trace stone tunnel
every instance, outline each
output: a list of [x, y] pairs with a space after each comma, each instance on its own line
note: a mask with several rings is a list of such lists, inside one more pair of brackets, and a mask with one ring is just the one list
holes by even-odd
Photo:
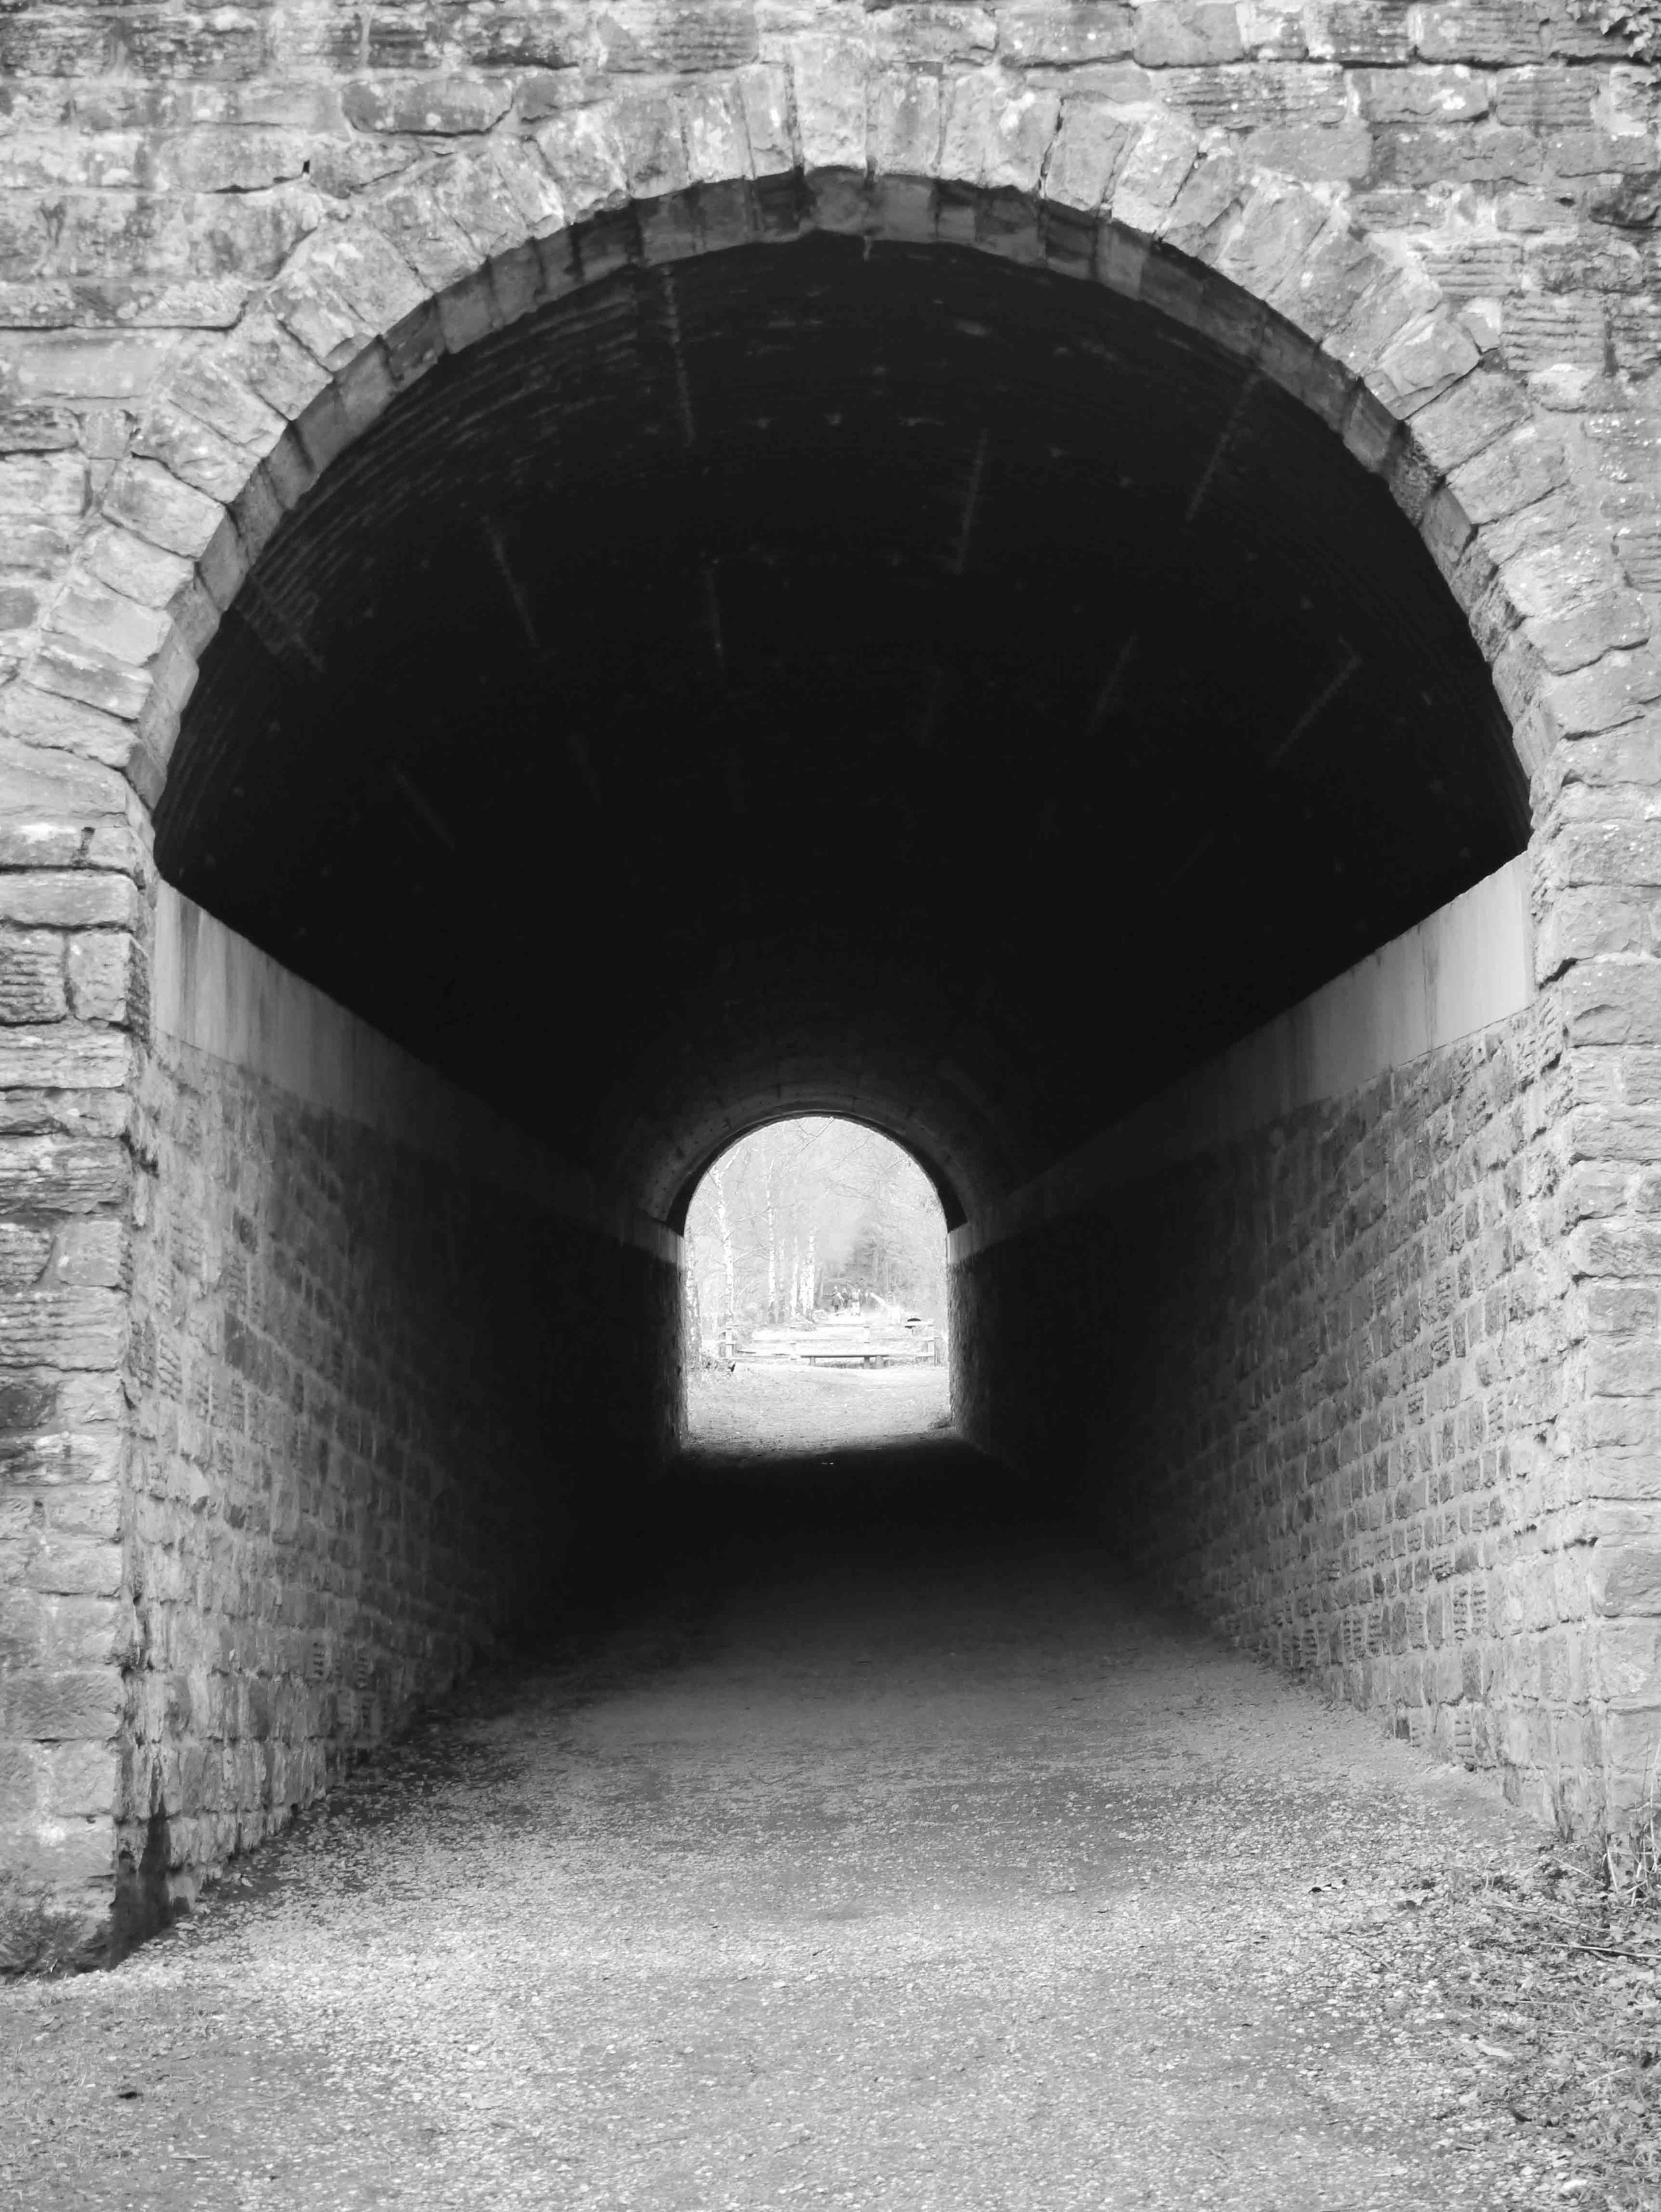
[[45, 1], [0, 17], [0, 1948], [10, 1966], [99, 1960], [276, 1828], [482, 1655], [547, 1626], [652, 1526], [683, 1422], [680, 1227], [700, 1173], [739, 1133], [792, 1112], [848, 1115], [898, 1138], [930, 1172], [950, 1224], [955, 1417], [1015, 1484], [1060, 1485], [1139, 1573], [1215, 1627], [1571, 1826], [1616, 1821], [1643, 1796], [1661, 1745], [1661, 723], [1657, 94], [1641, 30], [1565, 2], [1003, 0], [979, 4], [543, 0], [100, 9]]

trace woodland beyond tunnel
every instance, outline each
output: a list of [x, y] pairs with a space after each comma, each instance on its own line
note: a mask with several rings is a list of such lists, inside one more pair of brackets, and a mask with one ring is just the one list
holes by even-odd
[[[205, 655], [157, 819], [161, 872], [214, 915], [650, 1213], [677, 1223], [701, 1167], [743, 1126], [780, 1109], [849, 1112], [906, 1135], [957, 1222], [1496, 868], [1526, 842], [1525, 787], [1482, 657], [1414, 528], [1321, 422], [1261, 374], [1139, 303], [967, 250], [819, 237], [607, 275], [436, 367], [332, 466], [274, 538]], [[603, 266], [603, 223], [584, 250]]]

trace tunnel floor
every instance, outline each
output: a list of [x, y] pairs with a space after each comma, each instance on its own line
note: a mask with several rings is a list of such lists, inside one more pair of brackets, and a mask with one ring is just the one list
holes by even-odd
[[718, 1364], [689, 1379], [688, 1394], [688, 1442], [694, 1455], [715, 1458], [815, 1457], [845, 1445], [894, 1445], [944, 1431], [950, 1428], [949, 1370], [943, 1365], [900, 1366], [886, 1369], [814, 1369], [784, 1363], [773, 1367], [741, 1363], [730, 1370]]
[[0, 2203], [56, 2207], [780, 2208], [797, 2203], [1039, 2212], [1102, 2207], [1403, 2208], [1585, 2203], [1570, 2134], [1520, 2124], [1491, 1997], [1466, 1986], [1483, 1881], [1534, 1864], [1541, 1836], [1486, 1787], [1382, 1738], [1373, 1720], [1331, 1709], [1137, 1595], [1076, 1529], [1008, 1507], [987, 1465], [944, 1438], [807, 1462], [688, 1463], [657, 1587], [519, 1668], [481, 1677], [172, 1931], [108, 1974], [0, 1991]]

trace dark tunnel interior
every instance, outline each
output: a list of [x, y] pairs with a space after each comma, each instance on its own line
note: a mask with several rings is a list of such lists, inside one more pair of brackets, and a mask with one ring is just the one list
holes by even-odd
[[161, 872], [215, 915], [594, 1173], [670, 1217], [707, 1160], [747, 1122], [790, 1109], [849, 1112], [909, 1139], [959, 1218], [1474, 883], [1525, 846], [1527, 800], [1503, 711], [1458, 610], [1389, 493], [1296, 401], [1208, 343], [1104, 290], [964, 251], [824, 237], [616, 271], [435, 368], [331, 467], [276, 536], [205, 655], [157, 821]]

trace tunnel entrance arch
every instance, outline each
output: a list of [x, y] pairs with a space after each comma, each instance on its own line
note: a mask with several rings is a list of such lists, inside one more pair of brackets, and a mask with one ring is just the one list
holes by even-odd
[[[1603, 967], [1616, 900], [1559, 801], [1579, 773], [1634, 774], [1614, 757], [1649, 696], [1634, 608], [1616, 592], [1560, 606], [1543, 583], [1543, 546], [1514, 518], [1556, 496], [1572, 468], [1516, 378], [1482, 352], [1480, 327], [1436, 296], [1412, 263], [1358, 236], [1318, 190], [1244, 170], [1158, 119], [1134, 134], [1105, 127], [1103, 116], [975, 83], [949, 94], [932, 152], [900, 143], [912, 125], [890, 115], [894, 143], [871, 149], [830, 64], [797, 75], [793, 101], [728, 106], [732, 131], [693, 134], [679, 125], [678, 155], [611, 110], [561, 119], [529, 169], [502, 152], [453, 158], [312, 240], [215, 358], [193, 351], [149, 400], [141, 447], [116, 465], [36, 659], [8, 696], [14, 729], [126, 773], [143, 805], [107, 836], [145, 841], [144, 806], [184, 803], [189, 758], [165, 802], [173, 739], [209, 637], [235, 606], [276, 665], [325, 659], [292, 602], [263, 587], [259, 563], [279, 554], [286, 518], [338, 483], [372, 422], [418, 400], [427, 371], [627, 264], [656, 275], [803, 234], [981, 253], [988, 271], [1008, 265], [1083, 277], [1254, 372], [1239, 384], [1179, 507], [1220, 495], [1247, 408], [1285, 392], [1376, 477], [1423, 541], [1479, 644], [1536, 793], [1542, 975], [1563, 979], [1558, 1052], [1645, 1036], [1646, 975]], [[891, 1024], [906, 1045], [858, 1095], [897, 1099], [931, 1136], [967, 1209], [1020, 1188], [1085, 1131], [1018, 1080], [1024, 1006], [967, 994], [946, 1022], [906, 1038], [927, 975]], [[652, 1067], [685, 1077], [604, 1104], [617, 1139], [597, 1179], [643, 1194], [658, 1219], [724, 1106], [700, 1097], [696, 1028], [664, 1035]], [[854, 1057], [833, 1030], [784, 1041], [764, 993], [760, 1029], [737, 1025], [723, 1084], [761, 1058], [776, 1075], [803, 1056]], [[1347, 645], [1266, 743], [1277, 765], [1353, 688], [1359, 657]], [[119, 897], [95, 915], [100, 976], [155, 950], [149, 916]], [[1640, 1527], [1611, 1518], [1598, 1601], [1616, 1614], [1642, 1582]], [[1548, 1265], [1537, 1335], [1549, 1357], [1577, 1338], [1573, 1293]], [[177, 1389], [149, 1313], [133, 1335], [137, 1395]], [[398, 801], [440, 849], [452, 833], [444, 799], [405, 772]], [[956, 531], [970, 545], [992, 446], [968, 445]], [[1555, 1402], [1525, 1413], [1533, 1471], [1558, 1454]], [[1203, 870], [1217, 831], [1170, 855], [1174, 889]], [[1094, 690], [1110, 714], [1131, 667], [1121, 638]], [[677, 388], [676, 330], [690, 284], [669, 289], [667, 381]], [[265, 1657], [283, 1680], [336, 1662], [308, 1651]], [[506, 543], [488, 551], [515, 620], [513, 562]], [[1565, 1735], [1560, 1765], [1609, 1768], [1605, 1749], [1577, 1750]], [[405, 1698], [422, 1674], [413, 1656], [385, 1694]], [[598, 1220], [610, 1201], [572, 1189], [564, 1199]], [[323, 1769], [300, 1762], [286, 1784], [305, 1795]], [[130, 1356], [118, 1329], [104, 1374], [118, 1374]], [[116, 983], [84, 991], [94, 1024]], [[227, 1846], [216, 1828], [201, 1837], [200, 1864]], [[90, 1205], [124, 1206], [128, 1185]], [[717, 605], [711, 651], [725, 651]], [[106, 1088], [133, 1082], [124, 1059]], [[918, 727], [936, 728], [926, 692]]]
[[[736, 1097], [826, 1096], [923, 1132], [965, 1211], [992, 1200], [1167, 1076], [1280, 1006], [1515, 852], [1527, 830], [1521, 779], [1483, 662], [1394, 501], [1272, 377], [1143, 301], [960, 245], [806, 234], [652, 263], [641, 216], [626, 210], [569, 244], [571, 291], [433, 368], [324, 473], [270, 544], [209, 659], [157, 817], [163, 872], [320, 985], [506, 1108], [518, 1075], [492, 1042], [513, 1020], [512, 972], [492, 949], [543, 928], [572, 939], [594, 912], [639, 977], [623, 1025], [601, 961], [561, 969], [563, 1018], [621, 1084], [549, 1131], [561, 1149], [661, 1216]], [[1068, 963], [1005, 922], [1045, 908], [1051, 946], [1093, 946], [1110, 958], [1135, 1061], [1097, 1036], [1070, 1041]], [[494, 869], [488, 898], [446, 899], [465, 854], [486, 849], [504, 802], [549, 834], [555, 881]], [[961, 854], [986, 884], [953, 908], [975, 948], [931, 942]], [[678, 915], [659, 888], [679, 868], [687, 886]], [[943, 955], [974, 983], [943, 988]]]

